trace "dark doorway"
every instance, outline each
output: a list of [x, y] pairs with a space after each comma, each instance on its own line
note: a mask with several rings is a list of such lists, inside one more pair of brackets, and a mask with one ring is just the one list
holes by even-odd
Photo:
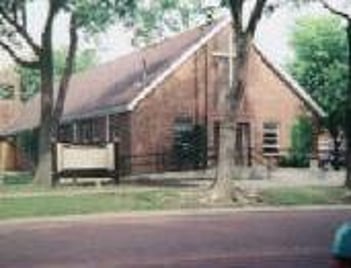
[[237, 124], [236, 135], [236, 140], [237, 158], [236, 160], [238, 165], [246, 166], [250, 166], [251, 164], [251, 138], [250, 124], [246, 122], [242, 122]]

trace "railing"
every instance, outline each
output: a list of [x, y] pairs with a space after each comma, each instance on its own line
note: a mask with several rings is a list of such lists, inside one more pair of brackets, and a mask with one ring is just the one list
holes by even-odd
[[[189, 156], [182, 158], [177, 157], [171, 150], [163, 152], [145, 154], [143, 155], [124, 155], [119, 157], [119, 171], [121, 175], [137, 174], [144, 173], [157, 173], [171, 171], [185, 171], [207, 169], [216, 166], [218, 158], [215, 148], [208, 148], [206, 158], [197, 159], [197, 158]], [[261, 150], [254, 148], [248, 148], [246, 155], [240, 155], [246, 159], [238, 161], [238, 164], [245, 166], [259, 165], [274, 169], [276, 167], [293, 167], [297, 168], [306, 167], [310, 165], [311, 160], [317, 160], [319, 166], [321, 167], [330, 166], [336, 169], [344, 165], [344, 152], [340, 151], [338, 156], [332, 150], [321, 150], [317, 153], [313, 154], [309, 152], [305, 153], [286, 148], [284, 150], [281, 147], [278, 154], [264, 154]]]

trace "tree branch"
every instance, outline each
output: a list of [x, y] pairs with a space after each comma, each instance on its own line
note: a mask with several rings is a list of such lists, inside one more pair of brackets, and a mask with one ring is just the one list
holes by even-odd
[[242, 14], [243, 4], [243, 0], [228, 0], [234, 24], [234, 28], [236, 32], [240, 33], [243, 31]]
[[249, 22], [246, 31], [246, 33], [253, 35], [255, 33], [257, 26], [258, 23], [263, 13], [263, 10], [267, 1], [268, 0], [257, 0], [257, 1], [249, 19]]
[[74, 66], [74, 62], [76, 54], [78, 43], [78, 39], [76, 19], [75, 15], [73, 14], [70, 21], [70, 42], [69, 47], [66, 58], [65, 67], [64, 71], [61, 78], [58, 95], [53, 115], [54, 122], [52, 131], [55, 138], [57, 135], [59, 126], [59, 122], [62, 115], [64, 109], [64, 105], [69, 84], [71, 76], [73, 72]]
[[0, 47], [4, 49], [16, 63], [24, 67], [34, 69], [38, 69], [39, 67], [39, 61], [28, 61], [23, 59], [19, 56], [16, 53], [9, 45], [4, 42], [0, 40]]
[[330, 12], [347, 20], [351, 20], [351, 16], [350, 15], [335, 8], [331, 5], [325, 0], [321, 0], [322, 3], [324, 7], [330, 11]]
[[0, 8], [0, 14], [3, 19], [10, 25], [13, 27], [14, 27], [15, 31], [21, 36], [32, 49], [34, 53], [38, 56], [39, 56], [41, 50], [40, 46], [36, 44], [32, 38], [30, 36], [26, 29], [22, 26], [14, 19], [13, 20], [1, 6]]

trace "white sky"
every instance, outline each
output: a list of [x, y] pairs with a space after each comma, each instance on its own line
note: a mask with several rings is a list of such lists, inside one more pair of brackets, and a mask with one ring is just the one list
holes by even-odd
[[[318, 5], [314, 5], [299, 11], [295, 11], [290, 8], [281, 8], [268, 17], [266, 15], [261, 21], [256, 36], [256, 40], [259, 45], [272, 61], [284, 65], [289, 56], [290, 52], [288, 45], [289, 34], [294, 24], [296, 17], [307, 14], [328, 13]], [[105, 33], [100, 35], [93, 44], [80, 41], [81, 48], [87, 48], [97, 46], [98, 54], [101, 62], [111, 60], [122, 54], [128, 53], [134, 49], [131, 45], [131, 41], [132, 33], [127, 31], [118, 25], [112, 27]], [[37, 41], [40, 37], [40, 33], [43, 26], [44, 17], [46, 16], [46, 1], [42, 0], [37, 0], [30, 8], [30, 15], [28, 21], [32, 33]], [[67, 16], [62, 14], [57, 19], [55, 23], [54, 39], [57, 48], [63, 47], [66, 43], [68, 39], [68, 30], [67, 32], [68, 21]], [[8, 64], [7, 63], [6, 57], [0, 56], [0, 67]], [[332, 3], [341, 2], [345, 3], [351, 0], [333, 0]]]

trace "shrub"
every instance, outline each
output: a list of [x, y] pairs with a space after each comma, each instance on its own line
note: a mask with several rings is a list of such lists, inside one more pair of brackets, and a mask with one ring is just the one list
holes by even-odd
[[313, 136], [312, 133], [312, 125], [310, 119], [304, 116], [303, 117], [299, 117], [292, 128], [291, 133], [291, 147], [289, 151], [288, 156], [281, 158], [279, 162], [280, 166], [289, 167], [308, 167], [310, 160], [310, 156], [312, 149]]

